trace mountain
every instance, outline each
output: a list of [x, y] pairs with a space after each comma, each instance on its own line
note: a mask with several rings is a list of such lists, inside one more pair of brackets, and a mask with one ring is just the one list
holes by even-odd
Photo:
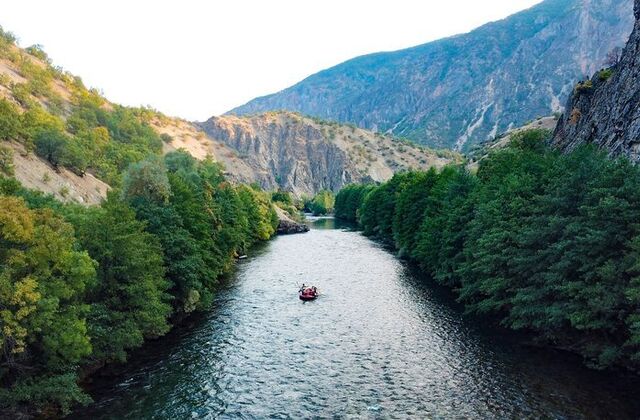
[[634, 29], [625, 48], [622, 53], [618, 62], [611, 68], [598, 72], [590, 79], [577, 84], [566, 108], [567, 110], [559, 122], [552, 143], [563, 150], [570, 150], [583, 143], [593, 143], [608, 150], [614, 156], [622, 155], [640, 163], [640, 0], [636, 0], [634, 10], [636, 21]]
[[150, 154], [160, 154], [182, 149], [199, 159], [210, 158], [224, 165], [227, 178], [238, 183], [257, 183], [269, 190], [284, 189], [300, 195], [311, 195], [322, 189], [338, 189], [350, 182], [383, 181], [391, 177], [395, 171], [412, 168], [425, 169], [432, 165], [440, 167], [454, 160], [460, 160], [460, 156], [449, 152], [436, 152], [351, 126], [330, 123], [290, 113], [272, 113], [251, 117], [219, 117], [200, 124], [164, 115], [152, 109], [124, 107], [106, 100], [98, 91], [86, 88], [80, 78], [54, 66], [45, 53], [37, 46], [24, 49], [17, 46], [13, 35], [0, 29], [0, 167], [0, 173], [15, 177], [23, 186], [53, 195], [60, 200], [96, 205], [104, 198], [111, 187], [120, 185], [122, 172], [132, 163], [143, 159]]
[[311, 195], [323, 189], [337, 191], [349, 183], [378, 182], [387, 180], [397, 171], [412, 169], [426, 169], [432, 166], [439, 168], [453, 161], [461, 161], [461, 156], [445, 151], [436, 152], [405, 141], [400, 141], [389, 136], [378, 134], [349, 125], [344, 125], [306, 117], [291, 112], [271, 112], [247, 117], [225, 116], [212, 118], [199, 125], [209, 138], [236, 151], [242, 160], [253, 170], [255, 182], [270, 190], [281, 188], [299, 195]]
[[455, 148], [461, 150], [535, 118], [562, 111], [562, 105], [577, 80], [603, 67], [609, 53], [615, 48], [624, 45], [633, 26], [632, 0], [546, 0], [538, 5], [497, 22], [490, 23], [471, 32], [399, 51], [378, 53], [356, 58], [313, 75], [295, 85], [277, 93], [259, 98], [232, 110], [229, 114], [242, 115], [284, 109], [333, 120], [353, 123], [361, 127], [410, 139], [429, 146]]

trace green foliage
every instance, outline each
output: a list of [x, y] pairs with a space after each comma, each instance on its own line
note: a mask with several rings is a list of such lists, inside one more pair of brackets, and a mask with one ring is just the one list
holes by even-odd
[[359, 222], [363, 230], [365, 235], [376, 237], [381, 240], [389, 243], [393, 243], [393, 233], [392, 229], [395, 216], [396, 196], [403, 188], [405, 183], [413, 176], [406, 173], [396, 173], [388, 182], [372, 190], [367, 196], [359, 212], [360, 216]]
[[14, 175], [13, 153], [13, 149], [6, 146], [0, 146], [0, 170], [3, 174], [11, 176]]
[[91, 305], [88, 321], [94, 351], [91, 357], [98, 360], [126, 360], [126, 350], [140, 346], [145, 338], [161, 336], [169, 330], [167, 319], [171, 312], [170, 298], [167, 292], [169, 284], [164, 277], [163, 254], [158, 238], [145, 231], [145, 224], [137, 220], [133, 210], [112, 193], [101, 208], [77, 208], [69, 211], [68, 217], [75, 226], [79, 243], [98, 264], [97, 283], [89, 292], [87, 300]]
[[291, 205], [293, 204], [293, 200], [290, 193], [286, 191], [280, 190], [279, 190], [273, 193], [272, 192], [271, 201], [281, 203], [287, 205]]
[[515, 134], [509, 147], [495, 151], [482, 161], [476, 177], [460, 167], [447, 167], [439, 173], [433, 172], [400, 174], [367, 193], [359, 209], [353, 212], [357, 187], [349, 186], [338, 194], [335, 213], [347, 218], [356, 217], [365, 233], [395, 245], [402, 254], [414, 261], [437, 282], [454, 288], [469, 312], [494, 314], [509, 328], [525, 330], [554, 345], [571, 349], [581, 354], [592, 366], [605, 367], [617, 364], [637, 367], [640, 360], [640, 224], [640, 169], [624, 159], [612, 159], [588, 145], [564, 156], [544, 146], [549, 133], [542, 129]]
[[15, 106], [10, 102], [5, 99], [0, 99], [0, 140], [16, 140], [22, 135], [22, 128], [20, 120], [20, 116]]
[[31, 55], [41, 60], [46, 63], [50, 63], [50, 60], [48, 56], [41, 45], [37, 44], [35, 44], [31, 46], [26, 48], [25, 51]]
[[[432, 194], [432, 189], [434, 185], [438, 180], [438, 175], [434, 168], [426, 172], [411, 172], [404, 175], [404, 182], [400, 189], [396, 192], [395, 205], [392, 228], [394, 242], [401, 256], [409, 256], [413, 254], [416, 246], [417, 235], [425, 215], [425, 211], [427, 207], [428, 201]], [[440, 178], [445, 177], [441, 173]]]
[[323, 190], [318, 193], [313, 199], [305, 204], [306, 209], [311, 212], [316, 216], [321, 215], [325, 215], [329, 213], [333, 212], [335, 201], [335, 197], [331, 191]]
[[584, 94], [592, 92], [594, 87], [592, 81], [590, 80], [585, 80], [587, 81], [580, 82], [576, 85], [575, 89], [576, 93], [580, 94]]
[[365, 198], [375, 187], [375, 186], [368, 184], [363, 185], [351, 184], [344, 188], [336, 195], [335, 204], [335, 217], [352, 222], [357, 222], [359, 218], [359, 210]]
[[274, 209], [270, 202], [266, 193], [247, 186], [238, 186], [238, 195], [243, 205], [242, 208], [246, 214], [247, 220], [246, 242], [243, 244], [242, 249], [247, 250], [248, 246], [258, 241], [263, 241], [268, 239], [275, 234], [278, 223], [278, 219]]
[[0, 47], [2, 47], [0, 50], [4, 53], [6, 52], [9, 46], [14, 46], [16, 42], [16, 38], [14, 34], [10, 32], [5, 30], [0, 25]]
[[90, 397], [84, 393], [77, 383], [77, 376], [73, 373], [55, 375], [45, 375], [27, 378], [22, 378], [9, 389], [0, 388], [0, 407], [5, 407], [18, 406], [22, 404], [28, 403], [37, 409], [51, 409], [50, 405], [58, 405], [62, 415], [68, 415], [72, 407], [77, 404], [85, 405], [91, 402]]
[[460, 281], [458, 271], [465, 258], [463, 253], [468, 231], [469, 223], [473, 218], [474, 212], [474, 202], [471, 196], [476, 187], [477, 179], [468, 173], [463, 167], [450, 167], [443, 170], [445, 176], [441, 176], [433, 187], [425, 211], [425, 216], [419, 230], [416, 248], [411, 254], [424, 270], [431, 274], [438, 283], [451, 287], [458, 286]]
[[613, 75], [613, 69], [609, 68], [605, 69], [604, 69], [598, 72], [598, 78], [602, 81], [606, 81], [610, 79]]
[[[0, 200], [0, 256], [3, 262], [0, 272], [0, 309], [1, 341], [0, 364], [4, 367], [0, 372], [2, 382], [33, 389], [40, 379], [46, 384], [50, 379], [40, 374], [62, 374], [73, 369], [76, 364], [92, 350], [86, 324], [87, 305], [83, 300], [86, 289], [95, 285], [95, 262], [83, 251], [76, 251], [73, 228], [49, 209], [29, 210], [21, 198], [2, 196]], [[49, 398], [48, 392], [33, 392], [36, 397]], [[30, 365], [32, 369], [20, 369], [25, 365]], [[45, 402], [35, 399], [36, 404]]]
[[154, 157], [148, 159], [131, 165], [125, 175], [123, 183], [123, 196], [126, 200], [130, 200], [134, 198], [143, 198], [147, 201], [159, 203], [166, 203], [169, 199], [171, 192], [169, 181], [164, 163], [160, 158]]
[[173, 302], [177, 311], [188, 312], [208, 306], [212, 298], [212, 290], [219, 276], [228, 270], [234, 255], [259, 240], [266, 240], [275, 233], [274, 212], [266, 194], [243, 186], [234, 188], [224, 180], [221, 166], [211, 161], [198, 162], [185, 152], [175, 152], [166, 155], [163, 163], [154, 158], [131, 166], [124, 178], [123, 197], [134, 207], [138, 218], [148, 223], [148, 231], [157, 236], [165, 253], [166, 274], [173, 286], [170, 293], [177, 299]]
[[64, 163], [67, 153], [68, 146], [70, 142], [70, 137], [61, 131], [53, 129], [48, 130], [43, 130], [38, 132], [34, 140], [37, 154], [44, 159], [45, 159], [54, 166], [57, 166]]
[[[64, 205], [50, 196], [24, 189], [15, 179], [0, 177], [0, 301], [0, 412], [9, 412], [19, 406], [38, 408], [58, 407], [64, 415], [74, 404], [87, 402], [88, 398], [77, 385], [79, 367], [126, 360], [128, 353], [148, 339], [164, 335], [170, 328], [169, 319], [174, 312], [187, 313], [206, 307], [211, 302], [218, 279], [229, 270], [234, 257], [257, 241], [269, 239], [275, 233], [277, 218], [267, 193], [245, 186], [234, 187], [224, 179], [221, 166], [211, 161], [198, 162], [184, 152], [175, 152], [160, 160], [154, 156], [129, 167], [122, 191], [113, 191], [100, 207]], [[74, 139], [61, 131], [43, 129], [36, 133], [36, 145], [42, 148], [44, 135], [53, 132], [71, 143]]]

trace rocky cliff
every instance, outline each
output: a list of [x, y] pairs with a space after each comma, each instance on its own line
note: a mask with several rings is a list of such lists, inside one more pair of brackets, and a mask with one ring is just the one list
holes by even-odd
[[468, 33], [400, 51], [374, 54], [357, 58], [318, 73], [281, 92], [254, 100], [233, 110], [232, 114], [242, 115], [271, 110], [285, 109], [332, 120], [354, 123], [360, 127], [408, 138], [430, 146], [455, 148], [467, 150], [469, 145], [480, 142], [539, 117], [562, 111], [562, 106], [577, 81], [603, 67], [608, 54], [616, 47], [624, 46], [633, 25], [632, 8], [633, 0], [546, 0], [532, 8], [500, 21], [488, 24]]
[[264, 188], [271, 190], [281, 188], [299, 195], [311, 195], [323, 189], [337, 190], [350, 183], [387, 180], [397, 171], [411, 169], [425, 169], [432, 166], [441, 167], [461, 157], [453, 153], [437, 152], [406, 142], [358, 128], [309, 118], [291, 112], [271, 112], [247, 117], [224, 116], [212, 118], [199, 125], [213, 142], [224, 144], [235, 151], [243, 163], [251, 169], [257, 182]]
[[634, 29], [618, 63], [611, 68], [598, 72], [589, 80], [578, 83], [567, 105], [565, 113], [559, 122], [554, 135], [553, 144], [564, 150], [570, 150], [583, 143], [594, 143], [610, 151], [611, 155], [624, 155], [640, 163], [640, 0], [635, 0], [635, 15], [636, 21]]
[[[44, 52], [36, 48], [23, 49], [14, 44], [14, 38], [0, 28], [0, 114], [0, 139], [14, 141], [0, 141], [0, 173], [16, 177], [24, 186], [52, 194], [61, 200], [89, 204], [100, 203], [109, 189], [105, 173], [92, 165], [99, 160], [98, 155], [119, 156], [132, 140], [122, 142], [114, 140], [113, 135], [126, 131], [114, 123], [104, 123], [112, 112], [126, 113], [130, 119], [137, 119], [143, 131], [150, 127], [159, 135], [152, 149], [141, 145], [131, 156], [133, 160], [143, 158], [145, 153], [166, 153], [183, 148], [198, 159], [210, 158], [224, 165], [227, 178], [242, 183], [259, 183], [262, 187], [272, 190], [283, 188], [299, 195], [311, 195], [322, 189], [336, 190], [350, 182], [383, 181], [391, 177], [396, 171], [414, 168], [440, 167], [454, 160], [460, 160], [460, 156], [449, 152], [436, 152], [386, 136], [349, 126], [307, 118], [291, 113], [271, 113], [248, 117], [218, 117], [201, 124], [166, 116], [151, 109], [126, 109], [108, 101], [96, 92], [86, 89], [79, 78], [54, 67]], [[27, 112], [29, 121], [36, 119], [57, 129], [64, 138], [64, 156], [92, 160], [81, 172], [65, 166], [66, 162], [54, 165], [33, 152], [34, 144], [25, 140], [25, 136], [17, 127], [12, 133], [4, 115], [12, 115], [8, 120], [19, 120]], [[78, 123], [81, 106], [100, 115], [100, 127], [94, 132]], [[87, 103], [96, 103], [98, 111], [87, 108]], [[118, 170], [126, 169], [125, 161]]]

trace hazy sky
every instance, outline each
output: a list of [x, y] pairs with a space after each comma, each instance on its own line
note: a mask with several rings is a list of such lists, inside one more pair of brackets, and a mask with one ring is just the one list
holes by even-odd
[[99, 88], [110, 100], [127, 105], [150, 105], [168, 114], [198, 121], [222, 113], [255, 97], [278, 91], [320, 70], [361, 54], [405, 48], [469, 30], [490, 21], [500, 19], [540, 2], [536, 0], [236, 0], [215, 1], [113, 0], [108, 1], [66, 0], [3, 0], [0, 25], [18, 36], [21, 45], [41, 44], [56, 64], [82, 77], [88, 86]]

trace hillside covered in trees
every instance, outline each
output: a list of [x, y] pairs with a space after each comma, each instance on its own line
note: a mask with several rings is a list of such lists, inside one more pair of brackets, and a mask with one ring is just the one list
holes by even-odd
[[510, 145], [493, 151], [481, 161], [477, 175], [470, 174], [464, 167], [450, 166], [441, 171], [399, 173], [383, 185], [351, 185], [336, 196], [335, 215], [358, 223], [364, 234], [394, 246], [400, 255], [414, 262], [437, 283], [454, 289], [469, 313], [494, 315], [505, 327], [531, 332], [540, 342], [580, 353], [590, 365], [601, 368], [620, 365], [637, 370], [640, 359], [640, 231], [637, 221], [640, 215], [640, 169], [625, 158], [612, 159], [592, 146], [582, 146], [567, 154], [545, 147], [550, 133], [541, 129], [515, 134]]
[[[168, 141], [152, 127], [152, 121], [162, 118], [156, 111], [112, 105], [96, 91], [86, 89], [80, 79], [48, 64], [48, 58], [38, 46], [24, 51], [15, 46], [12, 34], [1, 32], [0, 37], [0, 57], [20, 69], [20, 74], [5, 70], [0, 81], [0, 320], [0, 417], [10, 418], [20, 414], [49, 416], [67, 412], [73, 405], [89, 401], [78, 382], [106, 363], [125, 361], [130, 351], [141, 346], [145, 340], [162, 336], [183, 316], [209, 307], [218, 280], [229, 270], [235, 257], [257, 242], [267, 240], [274, 234], [278, 221], [269, 194], [256, 187], [227, 182], [222, 165], [207, 157], [197, 160], [183, 150], [163, 154], [163, 145]], [[26, 188], [15, 178], [14, 153], [23, 153], [28, 161], [33, 152], [44, 161], [40, 182], [44, 185], [65, 170], [78, 179], [89, 177], [107, 182], [92, 200], [64, 200], [70, 192], [61, 190], [52, 195]]]

